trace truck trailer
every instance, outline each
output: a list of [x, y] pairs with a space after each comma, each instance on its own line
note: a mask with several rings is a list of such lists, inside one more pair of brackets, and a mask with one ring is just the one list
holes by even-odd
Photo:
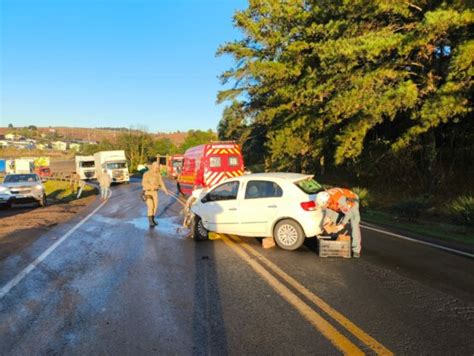
[[49, 169], [50, 167], [50, 172], [54, 174], [61, 173], [69, 175], [75, 173], [76, 169], [75, 160], [71, 159], [69, 160], [51, 160], [50, 162]]

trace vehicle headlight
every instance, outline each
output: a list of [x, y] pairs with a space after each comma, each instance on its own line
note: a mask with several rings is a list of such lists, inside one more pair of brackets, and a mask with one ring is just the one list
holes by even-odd
[[34, 189], [38, 190], [42, 190], [43, 189], [42, 185], [38, 185], [40, 184], [36, 185], [35, 184]]
[[8, 188], [4, 186], [0, 186], [0, 193], [5, 193], [9, 192], [9, 189]]

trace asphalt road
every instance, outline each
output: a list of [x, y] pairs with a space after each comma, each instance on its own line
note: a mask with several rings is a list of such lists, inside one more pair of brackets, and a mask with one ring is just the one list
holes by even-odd
[[[311, 241], [298, 251], [288, 252], [275, 248], [263, 250], [258, 240], [225, 236], [218, 240], [195, 243], [179, 230], [181, 205], [173, 198], [160, 193], [159, 226], [152, 231], [147, 226], [145, 205], [140, 199], [139, 181], [129, 185], [115, 186], [110, 201], [102, 205], [97, 201], [68, 223], [56, 226], [21, 253], [3, 260], [0, 269], [0, 355], [56, 354], [94, 354], [127, 355], [150, 354], [314, 354], [325, 355], [345, 353], [424, 355], [472, 355], [474, 351], [474, 260], [371, 231], [363, 231], [363, 253], [360, 259], [319, 258]], [[28, 275], [17, 275], [30, 265]]]

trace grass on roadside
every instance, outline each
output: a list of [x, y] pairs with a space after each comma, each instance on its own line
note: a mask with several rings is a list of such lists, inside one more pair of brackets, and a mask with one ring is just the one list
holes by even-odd
[[362, 220], [366, 222], [389, 227], [402, 229], [411, 232], [446, 241], [456, 241], [473, 246], [474, 244], [474, 229], [466, 226], [449, 224], [447, 223], [436, 223], [432, 221], [426, 221], [418, 220], [415, 222], [410, 222], [404, 219], [397, 217], [394, 214], [368, 209], [362, 213]]
[[[77, 190], [74, 189], [74, 187], [71, 187], [70, 183], [65, 181], [55, 181], [51, 180], [44, 183], [45, 188], [47, 197], [49, 203], [66, 203], [71, 201], [76, 200]], [[81, 198], [96, 194], [96, 189], [88, 185], [86, 185], [82, 191]]]

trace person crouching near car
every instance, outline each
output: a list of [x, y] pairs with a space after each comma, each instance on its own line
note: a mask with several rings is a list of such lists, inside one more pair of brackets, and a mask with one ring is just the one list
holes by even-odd
[[343, 214], [343, 218], [337, 227], [338, 231], [342, 230], [348, 223], [350, 223], [352, 242], [352, 247], [353, 257], [360, 258], [361, 248], [360, 214], [359, 209], [359, 197], [350, 190], [341, 188], [334, 188], [319, 192], [316, 196], [316, 200], [317, 206], [325, 210], [325, 216], [330, 218], [334, 223], [338, 222], [340, 214]]
[[97, 178], [98, 181], [100, 186], [101, 196], [102, 201], [108, 200], [108, 199], [110, 195], [110, 188], [112, 180], [108, 173], [106, 169], [104, 169], [99, 175]]
[[157, 224], [155, 220], [155, 216], [157, 211], [158, 205], [158, 190], [161, 189], [168, 195], [168, 191], [163, 181], [160, 170], [160, 166], [157, 162], [153, 162], [151, 169], [143, 174], [142, 185], [145, 197], [145, 201], [147, 206], [147, 214], [150, 228], [154, 228]]

